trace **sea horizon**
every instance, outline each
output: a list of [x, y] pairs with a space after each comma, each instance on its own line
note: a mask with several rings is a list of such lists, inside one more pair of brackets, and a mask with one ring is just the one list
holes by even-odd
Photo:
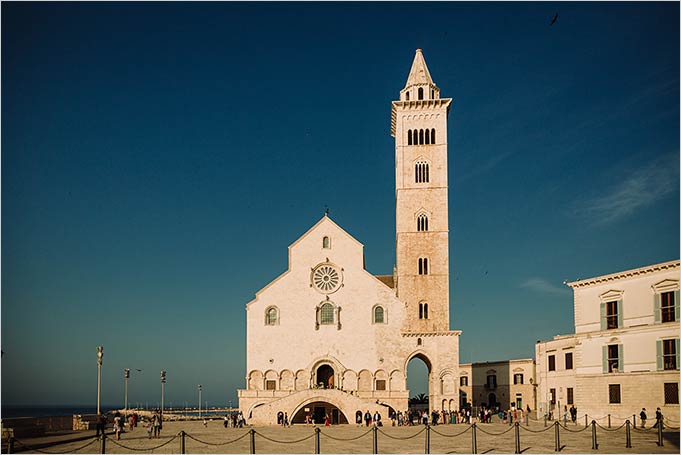
[[[12, 404], [3, 404], [1, 406], [0, 414], [2, 418], [31, 417], [53, 417], [60, 416], [96, 414], [96, 405], [80, 405], [68, 404], [62, 405], [58, 404], [46, 405]], [[111, 411], [119, 410], [125, 407], [122, 403], [114, 405], [101, 405], [100, 410], [105, 413]], [[147, 407], [144, 406], [139, 409], [148, 410], [158, 409], [156, 405]], [[175, 409], [184, 410], [185, 406], [179, 407], [173, 407], [165, 406], [165, 410]], [[210, 409], [223, 409], [223, 407], [208, 407], [208, 411], [204, 410], [204, 414], [210, 414]], [[134, 405], [128, 409], [137, 409]], [[194, 407], [189, 407], [185, 409], [198, 409]]]

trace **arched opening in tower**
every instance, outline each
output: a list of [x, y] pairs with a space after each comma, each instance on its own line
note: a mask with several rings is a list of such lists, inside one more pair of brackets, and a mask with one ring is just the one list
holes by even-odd
[[421, 354], [417, 354], [410, 359], [407, 366], [407, 386], [409, 393], [409, 410], [417, 410], [428, 411], [432, 394], [430, 387], [431, 364], [428, 358]]
[[317, 370], [316, 375], [316, 379], [317, 385], [321, 388], [334, 388], [334, 371], [332, 367], [326, 364], [320, 366]]

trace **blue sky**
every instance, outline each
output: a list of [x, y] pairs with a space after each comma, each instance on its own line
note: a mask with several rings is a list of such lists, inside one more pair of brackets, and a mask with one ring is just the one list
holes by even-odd
[[160, 401], [159, 370], [167, 369], [166, 403], [195, 402], [199, 382], [210, 404], [226, 404], [245, 383], [245, 302], [286, 268], [287, 247], [320, 218], [327, 204], [335, 221], [365, 245], [366, 268], [375, 274], [391, 273], [394, 262], [394, 142], [390, 135], [390, 103], [405, 83], [416, 47], [422, 48], [431, 73], [443, 96], [454, 98], [449, 120], [449, 189], [451, 284], [451, 328], [462, 330], [461, 362], [534, 357], [534, 341], [573, 331], [572, 294], [562, 282], [679, 258], [679, 3], [249, 3], [2, 3], [2, 364], [2, 403], [92, 404], [96, 397], [96, 345], [105, 345], [103, 403], [123, 402], [123, 368], [143, 368], [130, 379], [130, 403]]

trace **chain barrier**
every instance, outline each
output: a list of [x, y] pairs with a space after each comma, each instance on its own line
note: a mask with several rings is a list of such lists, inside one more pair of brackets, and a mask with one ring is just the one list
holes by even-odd
[[656, 428], [651, 427], [645, 428], [636, 427], [632, 427], [632, 430], [641, 433], [650, 433], [653, 431], [657, 431]]
[[[411, 439], [419, 435], [425, 431], [427, 427], [425, 427], [413, 435], [406, 437], [398, 437], [392, 436], [386, 433], [382, 430], [378, 428], [378, 432], [384, 435], [389, 438], [397, 440], [406, 440]], [[433, 431], [432, 428], [431, 426], [431, 431]]]
[[461, 435], [471, 430], [472, 426], [473, 425], [469, 425], [466, 429], [459, 433], [452, 435], [444, 434], [439, 432], [431, 427], [431, 431], [434, 432], [434, 433], [444, 437], [456, 437]]
[[153, 451], [165, 446], [177, 439], [178, 435], [176, 435], [164, 443], [154, 447], [138, 448], [131, 447], [121, 444], [112, 438], [107, 438], [109, 442], [110, 442], [118, 446], [127, 450], [137, 451], [141, 452], [146, 451]]
[[510, 427], [506, 430], [500, 433], [496, 433], [490, 432], [483, 430], [481, 426], [477, 426], [476, 424], [476, 429], [487, 435], [497, 436], [505, 434], [512, 430], [513, 430], [514, 427], [512, 426], [508, 426]]
[[582, 432], [588, 429], [590, 427], [586, 426], [578, 430], [572, 430], [565, 426], [559, 423], [559, 426], [569, 432], [576, 433]]
[[619, 426], [619, 427], [612, 429], [607, 428], [602, 426], [596, 422], [596, 426], [605, 431], [612, 432], [618, 431], [624, 427], [625, 427], [626, 423], [626, 422]]
[[[83, 449], [98, 441], [98, 438], [94, 438], [86, 444], [80, 447], [75, 449], [71, 449], [64, 451], [45, 451], [37, 448], [33, 448], [30, 446], [25, 444], [19, 440], [14, 439], [14, 443], [17, 443], [26, 448], [26, 450], [34, 451], [45, 454], [64, 454], [73, 453]], [[69, 443], [69, 441], [66, 441], [61, 444]], [[58, 445], [59, 443], [53, 444]]]
[[365, 436], [373, 431], [373, 429], [369, 429], [368, 431], [364, 433], [359, 436], [351, 438], [341, 438], [335, 437], [325, 433], [322, 431], [320, 431], [320, 434], [325, 436], [333, 440], [342, 441], [352, 441], [357, 440]]
[[230, 444], [238, 441], [244, 438], [249, 435], [249, 432], [245, 433], [239, 437], [233, 440], [219, 443], [213, 443], [201, 440], [195, 437], [194, 437], [187, 433], [185, 433], [185, 437], [189, 438], [195, 441], [205, 445], [216, 446], [218, 446]]
[[316, 435], [314, 433], [306, 437], [297, 440], [291, 441], [282, 441], [273, 439], [268, 437], [263, 434], [256, 431], [255, 433], [264, 439], [265, 439], [271, 442], [285, 444], [294, 444], [302, 442], [307, 440], [310, 439]]
[[540, 433], [545, 432], [551, 429], [551, 427], [547, 427], [541, 430], [532, 430], [528, 428], [530, 427], [525, 427], [521, 425], [520, 424], [520, 428], [526, 431], [533, 433]]

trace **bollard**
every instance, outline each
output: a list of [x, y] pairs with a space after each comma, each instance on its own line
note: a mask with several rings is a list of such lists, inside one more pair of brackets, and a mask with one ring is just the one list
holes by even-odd
[[547, 416], [548, 415], [544, 414], [544, 427], [547, 427]]
[[637, 428], [636, 425], [636, 416], [634, 413], [633, 418], [633, 427], [636, 428]]
[[630, 421], [626, 419], [625, 425], [625, 432], [626, 448], [632, 448], [631, 441]]
[[588, 416], [589, 415], [585, 414], [585, 427], [588, 426]]
[[555, 426], [555, 437], [554, 435], [555, 442], [555, 446], [554, 450], [555, 452], [559, 452], [560, 450], [560, 441], [559, 428], [559, 424], [557, 421], [554, 426]]
[[656, 425], [657, 425], [658, 433], [658, 446], [662, 447], [663, 445], [663, 441], [662, 424], [662, 420], [657, 420]]
[[597, 436], [596, 431], [596, 424], [595, 420], [592, 420], [591, 427], [592, 425], [592, 450], [598, 450]]
[[320, 431], [322, 431], [318, 428], [315, 428], [315, 454], [320, 454]]
[[477, 450], [476, 431], [476, 425], [474, 422], [472, 425], [472, 446], [471, 453], [473, 454], [477, 454]]
[[252, 429], [249, 431], [250, 435], [250, 454], [254, 454], [256, 453], [255, 440], [255, 431], [256, 430]]
[[7, 453], [10, 454], [14, 453], [14, 438], [11, 434], [8, 438]]
[[106, 452], [106, 435], [103, 430], [101, 437], [100, 444], [100, 452], [101, 454], [105, 454]]
[[515, 451], [516, 455], [521, 453], [520, 448], [520, 443], [519, 428], [519, 424], [516, 420], [515, 425]]
[[378, 454], [378, 445], [377, 430], [378, 430], [376, 426], [374, 426], [373, 429], [373, 454]]
[[430, 454], [430, 426], [428, 423], [426, 426], [426, 431], [425, 450], [424, 454]]
[[611, 416], [612, 415], [608, 414], [608, 428], [611, 428]]
[[185, 454], [185, 433], [186, 432], [182, 431], [180, 433], [180, 454]]

